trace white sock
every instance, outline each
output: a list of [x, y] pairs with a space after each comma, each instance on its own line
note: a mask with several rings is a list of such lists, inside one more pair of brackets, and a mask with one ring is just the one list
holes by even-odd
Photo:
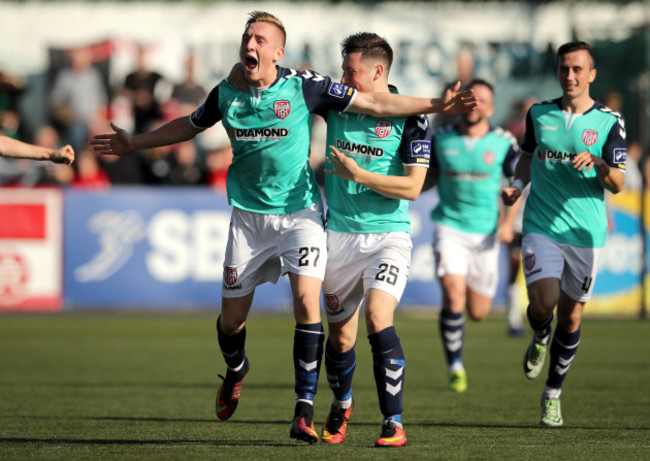
[[344, 400], [338, 400], [334, 397], [332, 404], [334, 406], [340, 409], [345, 410], [349, 409], [352, 405], [352, 398], [351, 398]]
[[545, 385], [544, 394], [545, 398], [550, 399], [559, 399], [562, 389], [560, 388], [553, 388], [546, 386]]
[[506, 307], [507, 312], [506, 312], [508, 324], [510, 328], [515, 329], [519, 329], [523, 328], [523, 316], [521, 311], [519, 308], [520, 304], [519, 287], [516, 283], [509, 286], [508, 291], [508, 301]]
[[448, 372], [449, 374], [462, 371], [464, 370], [464, 367], [461, 361], [454, 361], [448, 368]]

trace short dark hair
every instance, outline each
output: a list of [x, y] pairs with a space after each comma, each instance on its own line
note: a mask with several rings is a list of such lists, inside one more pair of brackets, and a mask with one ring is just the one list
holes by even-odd
[[566, 54], [577, 51], [582, 50], [587, 51], [591, 59], [591, 64], [592, 70], [595, 66], [595, 61], [590, 44], [586, 42], [582, 41], [575, 41], [573, 42], [569, 42], [562, 45], [558, 48], [556, 62], [559, 62], [559, 59]]
[[469, 89], [476, 85], [480, 85], [484, 86], [488, 88], [493, 95], [494, 93], [494, 86], [489, 82], [481, 78], [473, 78], [464, 88]]
[[383, 38], [374, 33], [365, 32], [361, 32], [347, 37], [341, 44], [341, 53], [344, 58], [348, 54], [360, 52], [363, 58], [370, 58], [382, 61], [386, 64], [387, 70], [390, 70], [393, 60], [393, 50], [387, 41]]

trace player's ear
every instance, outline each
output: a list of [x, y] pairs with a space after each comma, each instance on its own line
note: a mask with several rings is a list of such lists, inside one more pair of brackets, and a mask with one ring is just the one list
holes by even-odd
[[594, 68], [590, 70], [589, 81], [589, 83], [593, 83], [594, 79], [595, 80], [597, 72], [595, 68]]
[[284, 48], [280, 47], [277, 47], [274, 54], [274, 62], [279, 62], [283, 57], [285, 52]]
[[373, 69], [373, 80], [377, 80], [381, 78], [384, 74], [385, 69], [383, 65], [381, 64], [376, 64]]

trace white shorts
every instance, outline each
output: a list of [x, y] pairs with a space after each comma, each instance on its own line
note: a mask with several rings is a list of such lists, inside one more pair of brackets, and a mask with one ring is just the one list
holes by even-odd
[[222, 296], [228, 298], [241, 297], [253, 292], [257, 286], [265, 282], [276, 283], [280, 276], [289, 272], [313, 277], [323, 280], [327, 258], [327, 249], [322, 208], [322, 204], [318, 203], [296, 213], [276, 215], [269, 215], [249, 212], [233, 207], [224, 264]]
[[346, 319], [356, 312], [367, 290], [372, 289], [379, 289], [391, 295], [399, 302], [406, 286], [410, 267], [412, 244], [410, 234], [403, 232], [376, 233], [368, 234], [345, 233], [327, 230], [328, 260], [323, 287], [325, 309], [328, 322], [335, 323]]
[[439, 223], [434, 223], [434, 240], [433, 244], [436, 269], [436, 275], [439, 279], [448, 274], [461, 275], [465, 276], [467, 287], [479, 294], [492, 298], [496, 294], [498, 283], [498, 269], [499, 243], [495, 233], [491, 234], [481, 234], [465, 232]]
[[529, 233], [523, 236], [522, 249], [523, 270], [527, 285], [544, 278], [559, 278], [561, 288], [568, 296], [577, 301], [584, 303], [591, 298], [598, 269], [598, 264], [603, 248], [588, 248], [559, 243], [543, 235], [536, 233]]

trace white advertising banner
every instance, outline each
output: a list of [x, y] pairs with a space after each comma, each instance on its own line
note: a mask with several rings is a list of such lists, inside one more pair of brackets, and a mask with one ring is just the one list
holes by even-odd
[[0, 188], [0, 310], [36, 310], [43, 311], [60, 310], [62, 302], [62, 194], [61, 190], [48, 188], [38, 189]]

